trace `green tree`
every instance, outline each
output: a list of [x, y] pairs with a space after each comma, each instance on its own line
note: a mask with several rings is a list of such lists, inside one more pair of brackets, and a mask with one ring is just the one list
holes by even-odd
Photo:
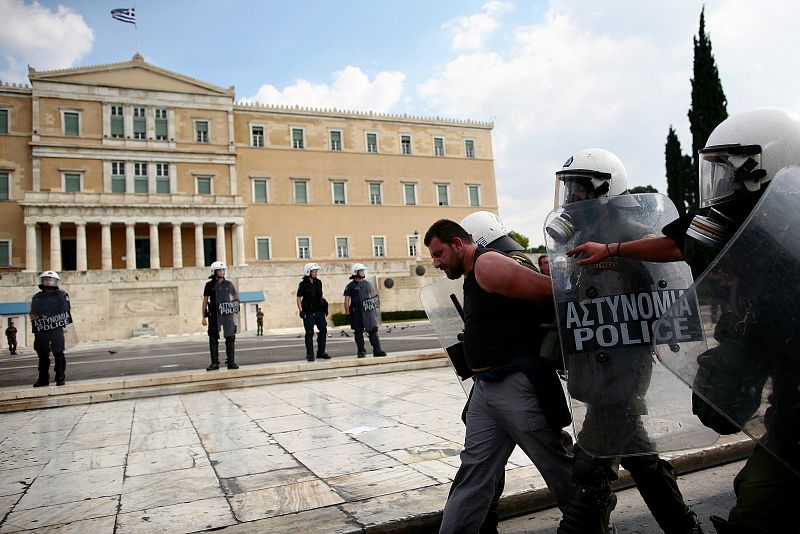
[[529, 238], [513, 230], [509, 231], [509, 236], [522, 246], [523, 248], [527, 250], [529, 242]]
[[674, 129], [670, 126], [665, 149], [665, 156], [668, 197], [672, 200], [681, 216], [685, 215], [693, 199], [687, 195], [687, 188], [696, 191], [698, 187], [693, 179], [694, 173], [691, 158], [683, 153], [680, 142]]
[[694, 172], [690, 176], [690, 183], [685, 185], [685, 194], [691, 208], [697, 209], [699, 200], [698, 181], [698, 150], [704, 147], [710, 134], [716, 126], [728, 117], [726, 106], [727, 102], [712, 51], [711, 41], [705, 30], [704, 7], [701, 11], [698, 36], [693, 39], [694, 47], [693, 77], [691, 81], [692, 88], [691, 97], [691, 107], [688, 114], [692, 136], [692, 159]]
[[545, 245], [538, 245], [540, 246], [530, 248], [530, 249], [526, 250], [531, 253], [537, 253], [542, 254], [547, 253], [547, 249], [546, 249]]
[[642, 193], [658, 193], [657, 189], [650, 185], [644, 186], [637, 186], [629, 189], [629, 193], [633, 194]]

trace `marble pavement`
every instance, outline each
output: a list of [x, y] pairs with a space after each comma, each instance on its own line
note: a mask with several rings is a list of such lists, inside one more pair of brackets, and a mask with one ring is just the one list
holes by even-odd
[[[459, 417], [466, 397], [448, 367], [102, 403], [0, 415], [0, 534], [30, 530], [65, 533], [193, 532], [224, 527], [233, 532], [360, 532], [374, 524], [440, 511], [459, 461], [464, 429]], [[508, 466], [510, 470], [524, 469], [525, 485], [543, 485], [527, 458], [516, 450]]]
[[[458, 464], [465, 430], [459, 418], [466, 398], [449, 368], [436, 368], [240, 388], [0, 414], [0, 534], [23, 531], [82, 533], [194, 532], [214, 529], [225, 533], [290, 532], [337, 534], [428, 531], [440, 514]], [[531, 494], [539, 495], [538, 507], [550, 503], [543, 481], [526, 456], [516, 448], [507, 466], [506, 500], [516, 511], [521, 498], [530, 506]], [[700, 452], [726, 458], [725, 447]]]

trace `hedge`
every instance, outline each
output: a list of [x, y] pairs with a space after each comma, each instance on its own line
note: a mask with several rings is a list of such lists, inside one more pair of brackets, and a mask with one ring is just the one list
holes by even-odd
[[[391, 311], [381, 312], [381, 317], [382, 321], [395, 321], [412, 320], [427, 319], [427, 316], [424, 310], [405, 310], [401, 311]], [[331, 317], [334, 326], [340, 326], [349, 325], [349, 320], [346, 314], [342, 313], [334, 313]]]

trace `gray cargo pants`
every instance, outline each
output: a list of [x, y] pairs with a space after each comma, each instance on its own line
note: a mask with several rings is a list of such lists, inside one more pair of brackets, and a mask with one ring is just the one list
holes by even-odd
[[542, 475], [558, 506], [563, 510], [576, 490], [572, 478], [572, 455], [564, 447], [560, 430], [548, 427], [537, 396], [528, 378], [521, 371], [510, 375], [498, 382], [477, 381], [474, 386], [472, 398], [467, 412], [465, 446], [460, 456], [461, 464], [453, 482], [450, 495], [445, 506], [439, 534], [470, 534], [478, 532], [491, 503], [498, 479], [515, 445], [519, 445]]

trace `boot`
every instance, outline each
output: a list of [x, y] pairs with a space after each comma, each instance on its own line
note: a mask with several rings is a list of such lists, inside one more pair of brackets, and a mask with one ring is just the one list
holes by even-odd
[[754, 531], [726, 520], [713, 514], [710, 519], [715, 529], [718, 534], [756, 534]]
[[317, 336], [318, 351], [317, 352], [317, 358], [322, 359], [330, 359], [330, 356], [325, 352], [326, 342], [326, 334], [323, 332], [319, 332]]
[[40, 376], [37, 380], [33, 385], [34, 388], [41, 387], [49, 386], [49, 377], [44, 377], [44, 378]]
[[609, 479], [611, 472], [607, 460], [594, 458], [576, 445], [573, 463], [573, 479], [576, 483], [575, 493], [567, 504], [557, 531], [558, 534], [606, 534], [609, 530], [609, 522], [610, 514], [616, 505], [616, 497], [610, 488]]
[[50, 365], [49, 352], [45, 353], [37, 351], [38, 361], [38, 378], [36, 382], [33, 386], [34, 388], [48, 386], [49, 384], [49, 369]]
[[695, 515], [684, 502], [683, 497], [678, 486], [673, 467], [669, 462], [657, 457], [648, 455], [644, 456], [623, 458], [622, 464], [630, 473], [640, 494], [662, 530], [667, 534], [702, 534], [702, 530]]
[[218, 340], [219, 339], [209, 338], [209, 347], [210, 351], [211, 363], [206, 369], [208, 371], [218, 370], [219, 368]]
[[369, 340], [373, 348], [373, 357], [383, 357], [388, 354], [381, 349], [377, 328], [368, 332]]
[[234, 370], [240, 368], [235, 362], [235, 336], [225, 337], [226, 360], [226, 364], [228, 369]]
[[56, 383], [57, 386], [61, 386], [65, 385], [65, 373], [66, 361], [65, 356], [63, 352], [54, 353], [55, 366], [54, 367]]
[[366, 352], [364, 342], [363, 330], [354, 330], [354, 336], [357, 347], [357, 358], [363, 358], [366, 356]]

